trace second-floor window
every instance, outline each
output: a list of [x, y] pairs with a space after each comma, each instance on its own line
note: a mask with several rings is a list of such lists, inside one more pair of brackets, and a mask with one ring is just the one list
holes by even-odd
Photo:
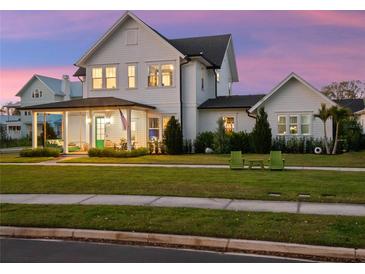
[[37, 89], [35, 89], [32, 93], [32, 98], [39, 98], [43, 96], [43, 95], [42, 91], [41, 91]]
[[136, 65], [128, 65], [128, 88], [136, 88]]
[[152, 64], [148, 66], [148, 77], [147, 81], [148, 87], [172, 87], [174, 83], [174, 65], [172, 64]]
[[101, 67], [94, 67], [96, 68], [92, 68], [92, 88], [95, 89], [102, 89], [103, 87], [103, 68]]
[[157, 87], [159, 84], [159, 66], [157, 65], [149, 65], [148, 70], [148, 86], [151, 87]]
[[116, 89], [117, 85], [117, 76], [116, 67], [114, 66], [107, 66], [105, 70], [106, 72], [106, 89]]

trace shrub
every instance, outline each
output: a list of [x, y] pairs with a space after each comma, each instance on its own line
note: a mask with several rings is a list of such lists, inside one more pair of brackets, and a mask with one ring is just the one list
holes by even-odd
[[361, 125], [355, 117], [351, 117], [347, 119], [340, 126], [340, 137], [342, 141], [343, 139], [342, 149], [347, 150], [359, 151], [361, 148], [362, 130], [363, 130]]
[[230, 146], [230, 150], [237, 151], [241, 151], [244, 153], [252, 152], [253, 150], [251, 146], [250, 145], [250, 134], [243, 132], [232, 132], [232, 133], [229, 137]]
[[228, 153], [230, 152], [229, 141], [229, 137], [225, 131], [224, 122], [223, 118], [219, 118], [217, 122], [218, 126], [216, 131], [214, 134], [214, 139], [213, 148], [216, 153]]
[[51, 148], [47, 148], [48, 147], [44, 148], [26, 149], [21, 150], [20, 152], [20, 156], [23, 157], [57, 157], [60, 155], [60, 151], [59, 149]]
[[192, 141], [189, 139], [185, 139], [183, 143], [183, 153], [186, 154], [191, 154], [193, 152], [193, 148]]
[[102, 149], [96, 148], [90, 148], [88, 152], [89, 157], [119, 157], [124, 158], [131, 157], [135, 157], [147, 155], [149, 152], [147, 148], [140, 148], [129, 151], [125, 150], [116, 150], [112, 148], [106, 148]]
[[252, 133], [253, 142], [256, 154], [257, 153], [266, 153], [270, 152], [271, 146], [272, 137], [270, 125], [267, 118], [267, 114], [264, 109], [265, 108], [260, 108], [258, 114], [257, 113], [256, 123]]
[[208, 132], [201, 132], [196, 138], [194, 142], [194, 149], [195, 153], [205, 153], [205, 149], [208, 148], [213, 148], [214, 137], [214, 133], [212, 132], [206, 131]]
[[181, 154], [183, 151], [183, 145], [182, 132], [180, 124], [175, 118], [173, 115], [168, 122], [165, 130], [164, 139], [164, 143], [166, 146], [166, 150], [168, 154]]
[[315, 146], [316, 147], [321, 147], [323, 152], [325, 152], [325, 144], [324, 139], [315, 139], [311, 137], [291, 137], [286, 139], [285, 136], [279, 136], [272, 140], [272, 145], [271, 150], [279, 150], [285, 153], [314, 153]]

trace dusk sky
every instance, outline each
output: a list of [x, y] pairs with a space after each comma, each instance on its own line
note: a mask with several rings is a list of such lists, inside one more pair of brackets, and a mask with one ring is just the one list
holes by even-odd
[[[333, 81], [346, 80], [365, 80], [365, 11], [284, 11], [280, 12], [250, 11], [134, 11], [136, 15], [168, 38], [173, 38], [232, 33], [240, 82], [235, 84], [233, 89], [235, 94], [267, 93], [279, 82], [293, 70], [318, 88]], [[1, 97], [0, 104], [10, 101], [17, 101], [16, 93], [30, 78], [33, 74], [40, 74], [59, 78], [64, 74], [72, 75], [75, 70], [74, 63], [123, 13], [123, 11], [16, 11], [8, 12], [0, 11], [1, 46], [1, 64], [0, 85]]]

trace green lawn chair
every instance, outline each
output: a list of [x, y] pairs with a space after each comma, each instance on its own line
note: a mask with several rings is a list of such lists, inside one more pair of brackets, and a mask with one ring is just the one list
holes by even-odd
[[242, 159], [242, 155], [241, 151], [231, 151], [231, 157], [229, 161], [230, 165], [230, 169], [235, 170], [239, 170], [244, 169], [244, 159]]
[[270, 170], [282, 170], [284, 169], [285, 161], [282, 157], [282, 155], [281, 151], [271, 151], [270, 153], [269, 166]]

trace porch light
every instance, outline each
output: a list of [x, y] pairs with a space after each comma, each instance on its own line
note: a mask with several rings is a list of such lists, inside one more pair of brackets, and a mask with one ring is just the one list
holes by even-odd
[[91, 119], [89, 118], [86, 119], [87, 124], [90, 124], [91, 123]]
[[111, 122], [111, 118], [107, 117], [105, 119], [105, 123], [108, 124], [112, 123]]

